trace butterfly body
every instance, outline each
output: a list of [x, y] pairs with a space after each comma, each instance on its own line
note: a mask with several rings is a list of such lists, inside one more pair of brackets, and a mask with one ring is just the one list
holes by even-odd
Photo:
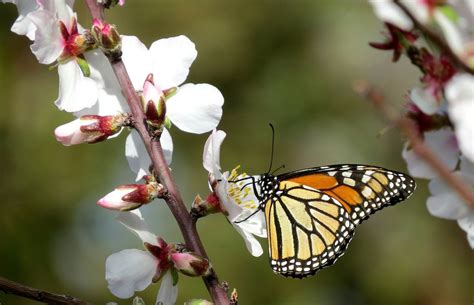
[[302, 278], [314, 274], [319, 270], [332, 264], [343, 254], [352, 238], [356, 226], [374, 212], [388, 206], [393, 205], [409, 197], [416, 187], [414, 180], [405, 174], [374, 166], [360, 165], [333, 165], [300, 170], [279, 175], [263, 174], [257, 180], [252, 182], [256, 196], [259, 201], [259, 207], [265, 214], [269, 247], [270, 264], [274, 272], [290, 277]]

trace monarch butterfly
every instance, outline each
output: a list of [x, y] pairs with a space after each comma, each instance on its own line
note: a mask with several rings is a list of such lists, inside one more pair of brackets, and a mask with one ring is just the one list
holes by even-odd
[[333, 264], [344, 252], [353, 236], [355, 227], [373, 213], [387, 206], [395, 204], [408, 198], [416, 188], [414, 180], [408, 175], [379, 167], [363, 165], [331, 165], [290, 172], [276, 176], [264, 174], [258, 179], [252, 181], [256, 196], [259, 201], [259, 209], [264, 211], [266, 219], [270, 261], [273, 271], [288, 277], [302, 278], [314, 274], [319, 270]]
[[[233, 182], [240, 182], [247, 179], [252, 180], [244, 186], [252, 185], [259, 204], [258, 209], [246, 218], [235, 222], [242, 222], [260, 211], [264, 212], [266, 221], [270, 263], [274, 272], [288, 277], [301, 278], [315, 274], [318, 270], [331, 265], [344, 253], [354, 233], [355, 227], [376, 211], [405, 200], [412, 194], [416, 187], [414, 179], [405, 174], [375, 166], [347, 164], [316, 167], [290, 172], [275, 176], [269, 172], [259, 176], [249, 176]], [[271, 167], [273, 159], [273, 147], [272, 156]]]

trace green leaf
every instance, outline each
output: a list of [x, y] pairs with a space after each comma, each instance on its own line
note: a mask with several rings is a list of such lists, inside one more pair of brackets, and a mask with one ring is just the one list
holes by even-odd
[[86, 60], [80, 57], [76, 57], [76, 61], [78, 64], [84, 76], [89, 77], [90, 75], [90, 68]]

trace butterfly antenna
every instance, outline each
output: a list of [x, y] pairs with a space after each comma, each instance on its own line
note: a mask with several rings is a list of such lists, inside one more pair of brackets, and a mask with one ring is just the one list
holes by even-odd
[[274, 144], [275, 132], [274, 127], [270, 122], [269, 125], [271, 127], [272, 131], [272, 143], [271, 154], [271, 158], [269, 168], [267, 172], [267, 174], [270, 173], [272, 166], [273, 162], [274, 150]]
[[276, 169], [271, 172], [272, 176], [273, 175], [278, 171], [281, 169], [285, 168], [285, 165], [284, 164], [282, 165]]

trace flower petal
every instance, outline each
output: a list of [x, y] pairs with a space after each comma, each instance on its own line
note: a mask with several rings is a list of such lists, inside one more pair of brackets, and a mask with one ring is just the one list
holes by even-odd
[[263, 254], [263, 250], [260, 244], [256, 239], [251, 233], [247, 232], [243, 229], [241, 227], [239, 224], [232, 224], [237, 232], [242, 236], [246, 244], [246, 246], [248, 250], [253, 256], [258, 257], [262, 255]]
[[453, 77], [453, 78], [446, 86], [445, 90], [447, 99], [449, 103], [448, 108], [448, 114], [454, 125], [457, 139], [459, 143], [460, 150], [470, 161], [474, 162], [474, 121], [471, 116], [474, 112], [474, 76], [466, 74], [461, 74]]
[[168, 130], [167, 129], [163, 129], [160, 139], [160, 141], [163, 151], [165, 159], [168, 165], [170, 165], [172, 161], [173, 145], [172, 139], [170, 134]]
[[467, 234], [468, 240], [470, 247], [474, 249], [474, 212], [471, 208], [471, 212], [466, 217], [459, 219], [458, 220], [458, 224]]
[[177, 86], [183, 83], [186, 79], [191, 65], [197, 56], [197, 52], [194, 43], [185, 36], [180, 36], [157, 40], [151, 46], [149, 51], [153, 61], [152, 72], [154, 76], [155, 84], [162, 90]]
[[[220, 164], [220, 148], [226, 136], [226, 132], [219, 130], [213, 130], [211, 134], [208, 138], [205, 144], [203, 154], [203, 165], [206, 170], [211, 173], [215, 176], [220, 174], [221, 167]], [[216, 179], [220, 179], [217, 176]]]
[[447, 219], [458, 219], [466, 216], [469, 211], [469, 208], [455, 191], [454, 191], [439, 178], [436, 178], [430, 181], [429, 186], [430, 191], [434, 196], [429, 197], [427, 201], [427, 207], [429, 212], [434, 216]]
[[39, 9], [40, 7], [36, 1], [26, 0], [17, 0], [15, 1], [6, 1], [16, 4], [19, 15], [15, 22], [11, 27], [11, 31], [19, 35], [25, 35], [31, 40], [35, 39], [36, 26], [32, 22], [27, 16], [29, 14]]
[[132, 130], [128, 136], [126, 140], [126, 147], [125, 154], [127, 158], [129, 166], [133, 172], [137, 173], [136, 180], [140, 180], [143, 176], [148, 174], [148, 169], [151, 163], [149, 156], [143, 143], [140, 136], [136, 130]]
[[148, 225], [142, 216], [140, 210], [136, 208], [136, 210], [125, 212], [120, 212], [116, 219], [120, 222], [126, 227], [137, 235], [144, 242], [158, 246], [157, 237], [154, 233], [152, 233]]
[[417, 87], [417, 88], [412, 89], [410, 92], [410, 98], [421, 111], [426, 114], [431, 115], [435, 114], [437, 111], [439, 107], [437, 100], [429, 90], [425, 90]]
[[[456, 141], [453, 133], [450, 129], [446, 128], [440, 130], [427, 132], [424, 134], [425, 138], [425, 143], [440, 159], [449, 169], [453, 170], [457, 164], [459, 156], [459, 152], [457, 148]], [[401, 154], [407, 163], [408, 171], [412, 176], [420, 178], [433, 178], [439, 175], [437, 172], [411, 149], [408, 148], [407, 144]]]
[[121, 36], [122, 40], [122, 59], [124, 63], [133, 85], [136, 90], [141, 90], [143, 86], [145, 80], [149, 73], [151, 73], [152, 59], [147, 48], [137, 37], [133, 36]]
[[413, 25], [412, 21], [408, 18], [404, 12], [394, 3], [390, 0], [371, 0], [368, 2], [372, 5], [375, 14], [378, 18], [384, 22], [390, 23], [406, 31], [412, 30]]
[[106, 274], [105, 276], [108, 283], [109, 290], [116, 296], [120, 298], [128, 298], [133, 296], [135, 291], [141, 291], [150, 285], [156, 272], [157, 264], [157, 260], [149, 253], [145, 251], [134, 249], [126, 249], [109, 256], [106, 261]]
[[161, 285], [157, 296], [156, 304], [169, 305], [174, 305], [176, 301], [178, 293], [178, 288], [177, 284], [173, 286], [173, 278], [170, 271], [168, 271], [163, 277], [161, 281]]
[[57, 19], [52, 12], [44, 10], [33, 12], [27, 16], [36, 27], [35, 38], [34, 43], [30, 46], [33, 53], [41, 64], [50, 64], [57, 60], [63, 49], [61, 34], [59, 28]]
[[214, 129], [218, 124], [222, 115], [222, 107], [224, 100], [223, 96], [217, 88], [208, 84], [186, 84], [178, 89], [178, 92], [168, 100], [166, 104], [167, 108], [167, 115], [174, 124], [183, 131], [187, 132], [200, 134]]
[[74, 112], [82, 110], [82, 109], [92, 107], [97, 102], [98, 90], [95, 82], [90, 78], [84, 76], [78, 64], [74, 61], [70, 61], [66, 63], [58, 66], [59, 82], [59, 94], [58, 98], [55, 102], [56, 106], [61, 110], [69, 112]]

